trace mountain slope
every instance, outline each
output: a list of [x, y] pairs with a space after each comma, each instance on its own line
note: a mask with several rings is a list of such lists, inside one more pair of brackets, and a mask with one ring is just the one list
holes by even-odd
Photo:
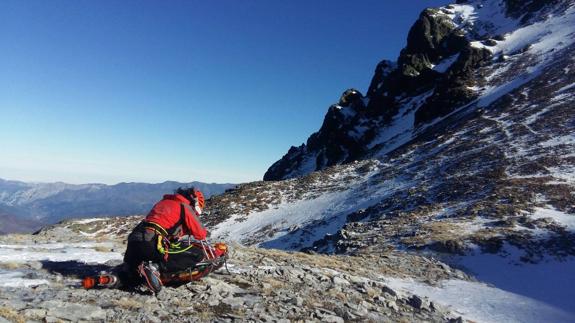
[[[422, 75], [432, 70], [458, 78], [465, 71], [462, 83], [435, 76], [429, 79], [416, 75], [409, 93], [393, 97], [397, 109], [387, 122], [382, 114], [368, 117], [369, 103], [374, 101], [375, 89], [355, 105], [331, 107], [328, 114], [340, 115], [330, 128], [345, 131], [371, 123], [357, 143], [364, 152], [353, 159], [341, 158], [330, 167], [325, 162], [316, 173], [307, 161], [317, 160], [317, 151], [309, 154], [308, 145], [291, 151], [284, 159], [269, 169], [284, 180], [245, 184], [210, 201], [214, 220], [211, 224], [215, 236], [266, 247], [343, 254], [379, 254], [391, 249], [431, 254], [503, 289], [568, 311], [571, 319], [575, 316], [575, 285], [569, 277], [575, 273], [575, 112], [575, 61], [573, 57], [575, 34], [575, 5], [574, 1], [528, 2], [495, 1], [475, 1], [424, 11], [424, 21], [439, 19], [464, 33], [466, 41], [464, 50], [447, 57], [427, 60], [431, 54], [417, 57], [424, 63], [418, 71]], [[383, 63], [377, 68], [382, 77], [373, 81], [385, 83], [402, 66], [409, 71], [408, 65]], [[460, 60], [465, 51], [486, 54], [478, 65], [467, 59]], [[459, 85], [469, 96], [464, 99], [449, 91]], [[371, 139], [362, 141], [371, 130]]]
[[42, 223], [26, 217], [21, 215], [21, 209], [17, 208], [13, 208], [5, 205], [0, 205], [0, 221], [2, 222], [2, 226], [0, 228], [0, 234], [3, 234], [17, 232], [32, 232], [42, 227]]
[[[486, 30], [506, 31], [505, 36], [488, 50], [493, 53], [491, 60], [473, 71], [482, 84], [475, 99], [445, 115], [410, 131], [409, 140], [394, 150], [388, 148], [389, 141], [374, 147], [366, 160], [329, 168], [306, 176], [283, 181], [249, 183], [212, 200], [212, 225], [224, 235], [230, 233], [239, 238], [254, 238], [249, 228], [272, 224], [276, 226], [277, 235], [262, 237], [259, 242], [276, 238], [292, 231], [303, 222], [317, 220], [326, 222], [334, 228], [350, 219], [334, 220], [343, 217], [359, 220], [373, 216], [368, 211], [384, 216], [389, 212], [415, 212], [419, 207], [424, 213], [433, 214], [445, 209], [446, 217], [523, 217], [523, 210], [532, 215], [536, 207], [551, 208], [567, 214], [573, 213], [574, 120], [572, 105], [575, 79], [572, 54], [575, 31], [575, 9], [572, 2], [562, 2], [552, 7], [529, 6], [541, 9], [537, 16], [505, 17], [494, 15], [492, 11], [510, 3], [503, 1], [493, 1], [482, 4], [451, 5], [437, 10], [426, 10], [423, 15], [439, 12], [469, 29], [467, 37]], [[408, 99], [411, 113], [429, 104], [421, 98], [435, 94], [428, 91]], [[484, 44], [468, 40], [470, 47], [484, 49]], [[308, 207], [302, 206], [305, 201], [316, 201]], [[310, 224], [315, 232], [322, 225]], [[474, 14], [475, 10], [486, 10], [482, 15]], [[306, 243], [298, 243], [294, 248], [306, 247]], [[382, 127], [381, 133], [386, 134], [390, 127]], [[485, 21], [477, 20], [484, 16], [493, 20]], [[535, 22], [522, 24], [523, 20]]]
[[[519, 67], [519, 71], [534, 78], [539, 68], [549, 63], [549, 51], [565, 48], [571, 43], [572, 12], [566, 12], [573, 1], [500, 1], [473, 1], [424, 11], [409, 32], [407, 44], [399, 56], [397, 62], [383, 61], [379, 64], [365, 98], [344, 102], [331, 106], [319, 131], [311, 135], [306, 144], [299, 147], [292, 147], [284, 157], [269, 168], [263, 180], [277, 180], [295, 177], [336, 164], [345, 163], [389, 152], [417, 137], [421, 130], [466, 106], [486, 106], [495, 99], [525, 82], [528, 78], [515, 78], [514, 82], [496, 83], [479, 68], [509, 59], [521, 57], [526, 66]], [[501, 64], [507, 68], [512, 64]]]

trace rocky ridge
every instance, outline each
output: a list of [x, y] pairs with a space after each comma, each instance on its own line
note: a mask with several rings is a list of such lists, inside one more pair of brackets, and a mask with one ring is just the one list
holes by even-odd
[[[311, 135], [305, 144], [298, 147], [291, 147], [285, 156], [271, 166], [264, 176], [264, 180], [278, 180], [296, 177], [334, 165], [367, 158], [383, 150], [389, 152], [417, 136], [415, 130], [449, 114], [479, 98], [489, 77], [478, 68], [492, 64], [505, 55], [514, 55], [527, 48], [517, 48], [515, 52], [499, 53], [494, 49], [515, 29], [535, 24], [546, 17], [563, 13], [573, 1], [527, 1], [496, 0], [492, 1], [460, 1], [456, 4], [438, 8], [425, 9], [409, 31], [406, 47], [401, 52], [396, 62], [385, 60], [378, 64], [365, 98], [333, 105], [329, 108], [319, 131]], [[398, 123], [403, 123], [402, 129], [398, 129]]]
[[[574, 150], [572, 135], [575, 130], [572, 120], [573, 93], [563, 85], [575, 82], [573, 74], [563, 72], [574, 67], [572, 58], [561, 59], [562, 51], [556, 58], [556, 65], [544, 72], [544, 76], [530, 82], [495, 102], [491, 108], [480, 111], [472, 118], [456, 126], [446, 126], [437, 140], [425, 137], [388, 155], [383, 160], [390, 164], [381, 172], [388, 178], [400, 177], [412, 182], [411, 188], [382, 200], [370, 207], [349, 214], [346, 226], [337, 234], [317, 243], [316, 247], [329, 240], [336, 243], [340, 252], [365, 245], [370, 236], [378, 237], [381, 242], [398, 244], [412, 248], [430, 248], [439, 252], [464, 253], [471, 244], [490, 252], [497, 253], [506, 241], [526, 251], [525, 261], [536, 261], [548, 253], [560, 257], [575, 255], [574, 228], [560, 224], [550, 218], [531, 217], [534, 212], [545, 208], [565, 212], [567, 217], [575, 215], [575, 198], [572, 172], [575, 166], [572, 154]], [[354, 247], [355, 241], [364, 240]]]
[[[455, 266], [465, 266], [467, 272], [481, 273], [502, 288], [540, 299], [570, 311], [575, 304], [564, 300], [575, 298], [570, 292], [575, 286], [567, 279], [553, 281], [554, 277], [572, 276], [575, 251], [575, 141], [574, 104], [575, 62], [573, 56], [575, 33], [575, 3], [571, 1], [517, 3], [515, 9], [524, 6], [534, 9], [521, 16], [518, 11], [501, 11], [503, 1], [471, 2], [427, 11], [427, 16], [439, 12], [467, 31], [466, 36], [472, 48], [489, 51], [489, 59], [471, 69], [474, 85], [467, 85], [475, 97], [445, 115], [414, 128], [404, 126], [403, 120], [415, 120], [415, 112], [427, 105], [437, 89], [429, 89], [414, 97], [397, 98], [402, 102], [391, 126], [384, 127], [379, 144], [365, 146], [371, 151], [358, 160], [335, 165], [292, 179], [245, 184], [208, 202], [218, 221], [210, 224], [216, 236], [250, 245], [289, 250], [351, 255], [376, 253], [391, 249], [432, 255]], [[378, 68], [383, 80], [399, 65], [384, 62]], [[368, 102], [364, 98], [347, 106], [332, 107], [348, 116], [353, 104], [364, 105]], [[539, 268], [551, 268], [546, 276], [507, 275], [503, 273], [546, 272]], [[534, 290], [547, 288], [565, 295], [548, 298]], [[432, 68], [453, 66], [458, 58], [457, 54], [451, 59], [444, 59]], [[310, 190], [322, 194], [306, 194]]]

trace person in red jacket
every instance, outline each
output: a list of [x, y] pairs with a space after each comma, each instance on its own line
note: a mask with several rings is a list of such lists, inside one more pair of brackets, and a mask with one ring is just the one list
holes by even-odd
[[[190, 248], [184, 252], [176, 253], [169, 253], [170, 246], [183, 236], [191, 236], [198, 240], [205, 240], [208, 232], [202, 225], [199, 219], [205, 204], [203, 193], [193, 188], [178, 188], [174, 194], [164, 195], [163, 199], [155, 204], [144, 220], [135, 228], [128, 237], [128, 243], [124, 259], [124, 263], [130, 279], [134, 283], [145, 282], [152, 292], [157, 293], [161, 289], [160, 272], [176, 272], [190, 268], [203, 259], [204, 251], [198, 248]], [[141, 277], [139, 282], [137, 276]]]

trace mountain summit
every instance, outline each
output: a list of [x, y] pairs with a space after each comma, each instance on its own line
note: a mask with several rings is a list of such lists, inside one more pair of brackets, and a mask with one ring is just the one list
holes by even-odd
[[494, 0], [490, 1], [460, 1], [456, 4], [424, 10], [409, 31], [407, 45], [401, 52], [396, 62], [384, 60], [378, 64], [370, 85], [364, 97], [359, 96], [349, 101], [340, 101], [329, 108], [320, 130], [309, 137], [306, 143], [298, 147], [291, 147], [285, 156], [270, 167], [264, 176], [264, 180], [280, 180], [299, 176], [334, 165], [384, 155], [419, 137], [433, 133], [437, 136], [442, 132], [433, 127], [448, 117], [451, 123], [481, 108], [487, 108], [498, 99], [538, 76], [561, 56], [559, 52], [570, 52], [573, 39], [572, 30], [572, 1], [539, 1]]

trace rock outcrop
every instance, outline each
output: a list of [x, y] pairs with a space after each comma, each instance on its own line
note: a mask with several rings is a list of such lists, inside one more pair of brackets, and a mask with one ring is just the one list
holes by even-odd
[[562, 14], [569, 5], [570, 1], [527, 1], [493, 0], [488, 2], [476, 1], [459, 1], [457, 5], [450, 5], [436, 9], [431, 8], [424, 10], [409, 31], [407, 45], [401, 52], [396, 62], [382, 61], [377, 67], [365, 97], [348, 107], [335, 104], [329, 108], [320, 130], [311, 135], [305, 144], [290, 149], [282, 158], [271, 166], [264, 176], [263, 180], [278, 180], [296, 177], [334, 165], [364, 159], [384, 151], [389, 152], [417, 136], [419, 130], [470, 104], [476, 103], [490, 79], [480, 72], [482, 66], [491, 65], [513, 53], [499, 53], [498, 43], [505, 39], [504, 34], [512, 32], [514, 28], [535, 24], [551, 14]]

